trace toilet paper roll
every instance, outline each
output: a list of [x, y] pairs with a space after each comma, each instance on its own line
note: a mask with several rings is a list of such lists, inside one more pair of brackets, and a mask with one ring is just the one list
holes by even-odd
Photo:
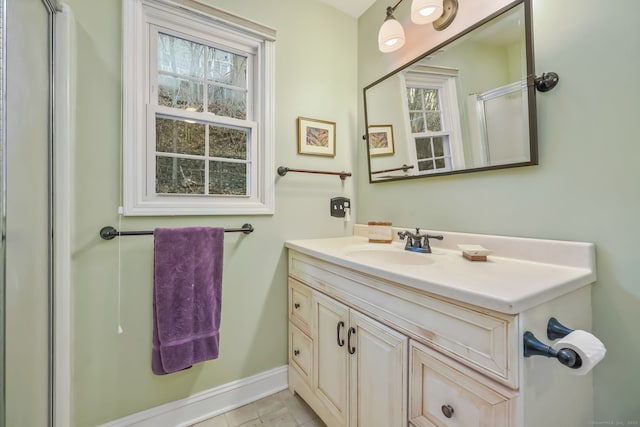
[[598, 363], [603, 359], [606, 353], [606, 349], [603, 343], [596, 337], [590, 333], [582, 330], [575, 330], [553, 344], [553, 349], [558, 350], [565, 348], [573, 350], [579, 355], [582, 360], [582, 364], [580, 368], [568, 370], [570, 373], [576, 375], [586, 375]]

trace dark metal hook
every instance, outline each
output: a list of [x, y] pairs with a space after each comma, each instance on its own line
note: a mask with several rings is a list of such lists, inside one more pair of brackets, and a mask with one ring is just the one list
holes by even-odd
[[539, 77], [535, 77], [534, 82], [536, 89], [541, 92], [545, 92], [549, 91], [555, 87], [559, 81], [559, 77], [557, 73], [553, 72], [547, 72], [549, 73], [544, 73]]

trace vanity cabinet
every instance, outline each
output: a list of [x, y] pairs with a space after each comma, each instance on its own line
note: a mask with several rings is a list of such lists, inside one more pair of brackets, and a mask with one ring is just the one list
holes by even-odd
[[[394, 427], [411, 426], [511, 426], [513, 417], [512, 408], [514, 393], [453, 359], [459, 358], [508, 384], [517, 382], [510, 368], [509, 340], [515, 324], [514, 317], [472, 310], [468, 307], [411, 292], [376, 278], [361, 276], [355, 272], [291, 251], [289, 259], [289, 388], [301, 395], [328, 426]], [[454, 412], [449, 420], [443, 413], [442, 407], [449, 405]], [[444, 357], [423, 344], [427, 343], [451, 355]]]
[[[536, 427], [542, 425], [586, 425], [593, 416], [590, 403], [593, 399], [591, 377], [570, 375], [558, 361], [541, 357], [523, 358], [522, 334], [527, 330], [544, 339], [547, 319], [560, 313], [563, 320], [577, 329], [590, 329], [590, 287], [585, 285], [518, 309], [500, 311], [425, 290], [413, 278], [340, 260], [330, 241], [289, 241], [289, 388], [300, 395], [328, 426], [405, 427], [445, 426], [450, 427]], [[469, 263], [460, 256], [443, 254], [439, 265], [428, 270], [434, 277], [449, 268], [454, 281], [466, 268], [477, 282], [499, 276], [498, 267], [507, 272], [524, 270], [524, 278], [543, 278], [539, 273], [554, 272], [553, 287], [560, 275], [584, 275], [584, 282], [592, 280], [592, 273], [572, 267], [565, 269], [538, 264], [497, 260], [487, 264]], [[512, 281], [500, 287], [520, 294], [520, 282]], [[363, 246], [357, 238], [344, 238], [356, 249]], [[473, 299], [484, 303], [483, 295], [476, 293]], [[403, 272], [414, 266], [403, 265]]]
[[[406, 426], [407, 388], [407, 372], [408, 338], [403, 335], [343, 304], [293, 279], [289, 279], [290, 311], [290, 387], [301, 395], [329, 426]], [[305, 316], [308, 322], [310, 334], [306, 334], [298, 327], [300, 312], [305, 311], [305, 301], [309, 301], [311, 309]]]

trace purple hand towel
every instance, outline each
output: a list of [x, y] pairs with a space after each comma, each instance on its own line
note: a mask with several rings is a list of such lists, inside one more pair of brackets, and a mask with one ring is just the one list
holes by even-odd
[[219, 349], [219, 331], [221, 310], [224, 228], [193, 227], [177, 229], [154, 229], [154, 271], [152, 371], [158, 376], [186, 369], [196, 363], [217, 358]]

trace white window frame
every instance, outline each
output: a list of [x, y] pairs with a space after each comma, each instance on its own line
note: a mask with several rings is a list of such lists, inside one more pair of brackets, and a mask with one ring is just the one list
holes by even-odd
[[[123, 0], [123, 200], [124, 214], [132, 216], [183, 215], [254, 215], [274, 213], [274, 132], [275, 30], [193, 0]], [[251, 163], [247, 175], [248, 196], [168, 194], [155, 194], [155, 126], [151, 125], [157, 114], [202, 121], [204, 115], [157, 105], [157, 66], [155, 62], [157, 52], [152, 49], [151, 37], [159, 27], [166, 34], [181, 36], [209, 46], [217, 46], [248, 54], [255, 77], [247, 83], [255, 97], [247, 100], [247, 120], [240, 121], [208, 113], [212, 122], [249, 128], [252, 140], [247, 154]]]
[[[403, 100], [403, 113], [406, 118], [405, 123], [407, 135], [411, 136], [413, 143], [409, 152], [412, 163], [416, 166], [416, 175], [432, 174], [457, 170], [465, 167], [464, 149], [462, 143], [462, 136], [456, 84], [457, 82], [458, 71], [450, 68], [430, 66], [420, 66], [402, 75], [400, 81]], [[442, 132], [413, 133], [411, 127], [407, 96], [407, 90], [408, 86], [429, 89], [435, 89], [439, 90], [442, 116]], [[448, 138], [448, 151], [446, 146], [444, 151], [449, 153], [451, 160], [446, 168], [431, 170], [419, 171], [415, 139], [426, 137], [437, 137], [443, 136]]]

